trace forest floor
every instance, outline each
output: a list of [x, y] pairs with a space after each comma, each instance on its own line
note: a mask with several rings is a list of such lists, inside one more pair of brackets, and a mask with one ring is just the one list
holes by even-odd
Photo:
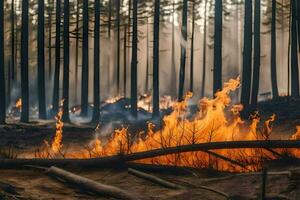
[[[92, 194], [85, 193], [55, 180], [39, 170], [13, 169], [1, 169], [0, 172], [0, 199], [89, 199], [111, 199], [107, 197], [96, 197]], [[179, 199], [177, 200], [202, 199], [220, 200], [227, 199], [218, 194], [201, 189], [197, 189], [175, 190], [167, 189], [131, 175], [124, 169], [106, 169], [90, 170], [69, 169], [71, 171], [99, 182], [116, 186], [137, 194], [143, 195], [148, 199]], [[198, 170], [194, 169], [192, 174], [182, 174], [151, 172], [151, 173], [177, 184], [187, 186], [191, 184], [196, 185], [205, 185], [226, 193], [235, 199], [256, 199], [261, 190], [261, 176], [239, 176], [226, 179], [207, 182], [203, 183], [203, 179], [224, 176], [224, 172], [214, 172], [207, 170]], [[12, 148], [15, 154], [22, 157], [37, 149], [47, 141], [51, 142], [55, 134], [55, 120], [36, 121], [26, 124], [18, 123], [15, 119], [11, 119], [8, 124], [0, 127], [0, 150], [6, 148]], [[266, 119], [274, 113], [277, 116], [274, 125], [272, 139], [286, 139], [296, 131], [295, 126], [300, 124], [300, 100], [281, 98], [279, 100], [262, 102], [258, 106], [262, 119]], [[300, 190], [299, 183], [292, 181], [286, 176], [269, 176], [267, 180], [267, 185], [266, 190], [269, 197], [277, 197], [271, 199], [300, 199]], [[95, 136], [95, 125], [81, 124], [66, 124], [64, 128], [63, 139], [63, 145], [72, 148], [82, 147], [92, 141]], [[267, 169], [273, 171], [285, 171], [297, 166], [283, 164], [279, 166], [274, 165]], [[19, 195], [11, 195], [9, 191], [1, 189], [3, 183], [12, 185]], [[147, 118], [145, 117], [141, 123], [145, 125]]]

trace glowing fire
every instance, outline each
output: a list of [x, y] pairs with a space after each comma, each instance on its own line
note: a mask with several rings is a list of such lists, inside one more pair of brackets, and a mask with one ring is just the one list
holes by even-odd
[[[59, 152], [63, 145], [62, 146], [63, 129], [64, 123], [62, 121], [63, 111], [60, 107], [60, 109], [58, 113], [55, 118], [56, 120], [56, 133], [53, 141], [51, 145], [51, 148], [52, 150], [55, 154]], [[63, 104], [63, 100], [62, 99], [61, 104]]]
[[15, 106], [15, 107], [19, 109], [20, 111], [22, 108], [22, 99], [20, 98], [16, 101]]

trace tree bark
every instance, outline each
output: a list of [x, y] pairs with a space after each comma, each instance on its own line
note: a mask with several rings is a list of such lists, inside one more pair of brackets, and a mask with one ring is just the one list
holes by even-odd
[[83, 34], [82, 45], [82, 73], [81, 92], [81, 115], [83, 116], [87, 116], [88, 112], [88, 98], [89, 92], [88, 93], [89, 86], [88, 88], [89, 82], [89, 32], [89, 12], [88, 8], [89, 4], [87, 0], [83, 0], [83, 31], [82, 36]]
[[46, 119], [47, 117], [46, 110], [45, 89], [45, 49], [44, 45], [45, 41], [44, 28], [44, 15], [45, 9], [44, 0], [39, 0], [38, 3], [38, 98], [39, 118], [42, 119]]
[[75, 79], [75, 101], [77, 104], [78, 92], [78, 73], [79, 51], [79, 21], [80, 11], [80, 7], [79, 9], [80, 4], [79, 0], [76, 0], [76, 29], [75, 38], [76, 36], [75, 43], [75, 74], [74, 73]]
[[13, 81], [15, 80], [15, 76], [16, 72], [15, 67], [15, 0], [12, 0], [11, 3], [11, 15], [10, 13], [11, 21], [11, 77]]
[[206, 42], [207, 26], [207, 16], [206, 18], [207, 12], [207, 0], [205, 0], [204, 17], [204, 28], [203, 33], [204, 31], [203, 36], [203, 52], [202, 57], [203, 55], [202, 68], [202, 76], [201, 93], [201, 97], [204, 97], [205, 95], [205, 90], [206, 74]]
[[137, 117], [137, 58], [138, 38], [138, 28], [137, 30], [138, 22], [138, 0], [133, 0], [133, 21], [132, 40], [132, 51], [131, 70], [131, 113], [133, 117]]
[[261, 52], [260, 33], [261, 13], [261, 0], [255, 0], [255, 7], [254, 26], [254, 53], [253, 72], [252, 92], [251, 100], [251, 104], [255, 107], [256, 107], [257, 103], [259, 89], [260, 71], [260, 57]]
[[186, 57], [186, 52], [187, 34], [187, 0], [183, 0], [182, 14], [182, 18], [181, 37], [181, 53], [180, 62], [179, 81], [179, 86], [178, 97], [178, 101], [182, 101], [183, 100], [184, 92], [185, 73]]
[[60, 71], [60, 64], [61, 54], [60, 50], [61, 36], [61, 12], [61, 0], [56, 0], [56, 24], [55, 43], [55, 67], [53, 83], [53, 89], [52, 110], [52, 114], [54, 115], [58, 112], [59, 108], [59, 99]]
[[250, 74], [252, 73], [251, 65], [252, 67], [252, 0], [247, 0], [246, 2], [245, 0], [245, 4], [244, 31], [244, 40], [243, 59], [242, 80], [242, 81], [241, 102], [245, 108], [248, 108], [248, 106], [250, 102], [251, 82], [251, 78]]
[[63, 74], [63, 113], [62, 120], [65, 122], [70, 122], [69, 113], [69, 0], [64, 0], [64, 23], [63, 28], [64, 46], [63, 50], [64, 52], [64, 58], [63, 63], [64, 61]]
[[92, 122], [99, 122], [100, 118], [100, 71], [100, 0], [95, 0], [95, 10], [94, 35], [94, 102], [93, 113]]
[[215, 94], [218, 90], [222, 89], [222, 23], [223, 8], [222, 1], [218, 0], [215, 0], [215, 26], [214, 45], [214, 61], [213, 80], [213, 93]]
[[29, 2], [27, 1], [22, 1], [22, 17], [21, 38], [21, 94], [22, 102], [21, 113], [21, 117], [20, 121], [25, 123], [29, 121], [29, 93], [28, 72], [28, 21], [29, 15], [28, 17]]
[[271, 82], [272, 88], [273, 98], [278, 98], [279, 94], [278, 93], [277, 76], [277, 72], [276, 57], [276, 47], [277, 49], [276, 40], [276, 0], [272, 0], [272, 12], [271, 31]]
[[297, 44], [298, 46], [297, 37], [297, 14], [296, 9], [297, 1], [295, 0], [291, 0], [292, 19], [291, 26], [292, 26], [291, 29], [291, 95], [294, 97], [298, 97], [299, 95], [299, 79], [298, 58], [298, 51]]
[[190, 66], [190, 91], [193, 92], [194, 84], [194, 41], [195, 19], [195, 2], [192, 2], [193, 6], [192, 7], [192, 28], [191, 45]]
[[175, 21], [175, 0], [173, 0], [172, 7], [172, 38], [171, 55], [171, 71], [170, 88], [170, 95], [176, 95], [177, 93], [177, 86], [176, 88], [177, 82], [176, 68], [175, 57], [175, 23], [174, 25]]
[[120, 93], [120, 4], [121, 4], [119, 0], [117, 0], [116, 3], [116, 12], [117, 16], [116, 19], [117, 35], [117, 78], [116, 76], [117, 80], [117, 95], [121, 94]]
[[152, 74], [153, 80], [152, 79], [153, 85], [153, 117], [158, 117], [159, 115], [160, 110], [159, 106], [159, 31], [160, 21], [159, 23], [160, 17], [160, 2], [159, 0], [155, 0], [154, 5], [154, 15], [153, 34], [153, 76]]
[[5, 124], [6, 112], [6, 98], [5, 79], [5, 75], [4, 56], [4, 1], [0, 1], [0, 106], [0, 124]]

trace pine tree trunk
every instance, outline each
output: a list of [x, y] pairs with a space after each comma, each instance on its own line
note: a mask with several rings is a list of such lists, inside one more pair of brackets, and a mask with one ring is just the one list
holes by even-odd
[[116, 2], [116, 8], [117, 16], [116, 20], [117, 34], [117, 95], [121, 94], [120, 93], [120, 1], [118, 0]]
[[79, 54], [79, 18], [80, 12], [79, 14], [80, 9], [79, 7], [80, 5], [79, 0], [77, 0], [76, 3], [76, 27], [75, 38], [76, 36], [75, 43], [75, 74], [74, 72], [75, 80], [75, 91], [74, 95], [75, 97], [75, 101], [77, 104], [78, 92], [78, 70]]
[[83, 31], [82, 50], [82, 69], [81, 98], [81, 115], [85, 117], [88, 113], [88, 95], [89, 69], [89, 32], [88, 34], [89, 28], [89, 12], [88, 7], [89, 5], [87, 0], [83, 0]]
[[0, 106], [0, 124], [4, 124], [5, 123], [6, 113], [6, 99], [5, 80], [5, 76], [4, 57], [4, 1], [0, 1]]
[[[108, 40], [109, 44], [111, 44], [111, 25], [112, 11], [112, 7], [111, 0], [108, 0]], [[111, 82], [110, 84], [110, 60], [111, 56], [110, 56], [112, 52], [111, 50], [111, 46], [113, 45], [110, 45], [109, 52], [107, 56], [107, 93], [109, 94], [111, 93], [110, 86]]]
[[137, 117], [137, 58], [138, 32], [137, 25], [138, 27], [138, 0], [133, 0], [133, 20], [132, 39], [132, 50], [131, 69], [131, 113], [133, 117]]
[[222, 1], [218, 0], [215, 0], [215, 27], [214, 46], [214, 62], [213, 81], [213, 93], [215, 94], [218, 90], [222, 89], [222, 16], [223, 12], [222, 11], [223, 7], [222, 5]]
[[297, 28], [298, 34], [298, 44], [299, 46], [298, 51], [300, 51], [300, 2], [298, 1], [296, 1], [297, 7], [297, 12], [296, 10], [297, 14], [297, 27], [298, 29]]
[[205, 93], [205, 89], [206, 75], [206, 42], [207, 26], [207, 0], [205, 0], [204, 17], [204, 28], [203, 33], [204, 31], [203, 36], [203, 53], [202, 57], [203, 55], [202, 70], [202, 76], [201, 93], [201, 97], [204, 97]]
[[64, 55], [63, 53], [64, 57], [63, 62], [64, 62], [63, 73], [63, 114], [62, 119], [64, 122], [68, 122], [70, 121], [69, 114], [69, 0], [64, 0], [64, 23], [63, 28], [64, 48], [63, 47]]
[[277, 77], [277, 73], [276, 56], [276, 19], [276, 0], [272, 0], [272, 12], [271, 31], [271, 82], [272, 88], [273, 98], [278, 98], [279, 95], [278, 94]]
[[53, 87], [52, 112], [54, 115], [58, 112], [59, 106], [59, 95], [60, 75], [60, 67], [61, 51], [60, 53], [61, 33], [61, 0], [56, 0], [56, 22], [55, 49], [55, 67], [53, 83]]
[[48, 74], [49, 80], [51, 80], [52, 74], [52, 7], [54, 3], [54, 0], [53, 0], [50, 2], [52, 3], [47, 6], [49, 6], [48, 13], [48, 28], [49, 32], [48, 37], [48, 62], [49, 72], [48, 70], [49, 76]]
[[255, 7], [254, 26], [254, 54], [253, 73], [252, 92], [251, 100], [251, 104], [255, 107], [256, 107], [257, 103], [259, 87], [260, 71], [260, 56], [261, 52], [260, 33], [261, 13], [261, 0], [255, 0]]
[[39, 0], [38, 3], [38, 98], [39, 118], [42, 119], [46, 119], [47, 117], [46, 111], [45, 92], [45, 56], [44, 49], [45, 51], [44, 44], [44, 10], [45, 12], [44, 5], [44, 0]]
[[182, 18], [181, 37], [181, 55], [180, 62], [179, 81], [179, 86], [178, 97], [178, 101], [182, 101], [183, 100], [184, 92], [185, 73], [186, 57], [186, 52], [187, 34], [187, 0], [185, 0], [183, 1], [182, 14]]
[[251, 77], [250, 75], [252, 72], [251, 66], [252, 64], [252, 0], [248, 0], [246, 1], [245, 2], [245, 8], [244, 29], [244, 40], [243, 59], [242, 80], [242, 81], [241, 102], [245, 108], [247, 108], [250, 102], [251, 81]]
[[153, 117], [155, 117], [159, 116], [159, 31], [160, 21], [159, 23], [160, 17], [160, 0], [155, 0], [154, 9], [154, 16], [153, 35], [153, 76], [152, 74], [153, 80]]
[[123, 54], [124, 52], [123, 57], [124, 61], [123, 66], [124, 64], [123, 68], [124, 72], [123, 73], [123, 93], [125, 98], [126, 96], [126, 92], [127, 86], [126, 88], [127, 76], [127, 28], [128, 24], [125, 24], [124, 27], [124, 41], [123, 46], [124, 44], [123, 48], [124, 48]]
[[21, 38], [21, 95], [22, 101], [21, 118], [21, 122], [25, 122], [25, 123], [29, 121], [29, 93], [28, 72], [28, 21], [29, 17], [28, 14], [29, 6], [29, 2], [27, 1], [22, 1], [22, 17]]
[[177, 82], [176, 68], [175, 57], [175, 23], [174, 25], [175, 21], [175, 0], [173, 0], [172, 7], [172, 39], [171, 56], [171, 72], [170, 87], [170, 91], [171, 95], [176, 95], [177, 91], [177, 86], [176, 88]]
[[297, 47], [298, 43], [297, 38], [297, 15], [296, 6], [297, 0], [291, 0], [292, 13], [291, 36], [291, 95], [294, 97], [298, 97], [299, 95], [299, 79], [298, 58], [298, 52]]
[[15, 79], [15, 72], [16, 74], [15, 65], [15, 11], [14, 7], [15, 5], [15, 1], [13, 0], [11, 2], [11, 15], [10, 13], [11, 21], [11, 78], [13, 82]]
[[146, 80], [145, 83], [146, 81], [145, 86], [145, 93], [147, 94], [149, 90], [149, 18], [148, 20], [149, 16], [147, 16], [146, 29], [146, 72], [145, 76], [146, 74], [145, 79]]
[[100, 118], [100, 74], [99, 76], [100, 70], [100, 0], [95, 0], [95, 5], [94, 3], [95, 9], [95, 13], [94, 32], [94, 100], [93, 115], [92, 122], [99, 122]]
[[192, 5], [193, 3], [192, 10], [192, 28], [191, 45], [191, 53], [190, 57], [191, 55], [190, 62], [190, 91], [193, 92], [194, 82], [194, 41], [195, 19], [195, 4], [193, 1]]

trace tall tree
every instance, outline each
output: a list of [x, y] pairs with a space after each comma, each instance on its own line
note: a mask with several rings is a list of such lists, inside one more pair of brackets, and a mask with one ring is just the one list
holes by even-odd
[[276, 24], [276, 0], [272, 0], [272, 11], [271, 30], [271, 82], [272, 88], [273, 98], [278, 98], [278, 94], [277, 77], [277, 72], [276, 67], [277, 69], [276, 62]]
[[78, 93], [78, 70], [79, 54], [79, 24], [80, 8], [79, 9], [80, 4], [80, 0], [76, 0], [76, 22], [75, 41], [75, 74], [74, 72], [75, 80], [75, 100], [77, 103]]
[[117, 93], [119, 96], [120, 90], [120, 0], [116, 0], [116, 12], [117, 16], [116, 20], [117, 34]]
[[241, 103], [246, 107], [248, 107], [250, 99], [251, 83], [251, 77], [250, 75], [252, 71], [251, 67], [252, 65], [252, 0], [247, 0], [246, 2], [245, 0], [245, 4], [244, 11], [245, 9], [244, 26], [244, 40], [243, 59], [242, 80]]
[[194, 40], [195, 24], [195, 2], [192, 2], [192, 29], [191, 44], [190, 67], [190, 91], [193, 92], [194, 82]]
[[298, 34], [298, 44], [299, 46], [298, 51], [300, 51], [300, 2], [298, 1], [296, 1], [297, 9], [296, 13], [297, 11], [297, 27], [298, 29], [297, 28]]
[[159, 116], [159, 29], [160, 11], [160, 0], [155, 0], [154, 7], [154, 12], [153, 37], [153, 83], [153, 117], [155, 117]]
[[92, 122], [99, 122], [100, 114], [100, 82], [99, 78], [100, 68], [100, 0], [95, 0], [94, 7], [95, 5], [94, 14], [95, 17], [94, 22], [94, 106], [93, 113]]
[[179, 81], [179, 86], [178, 97], [178, 101], [182, 101], [183, 99], [185, 75], [186, 56], [186, 52], [187, 34], [187, 0], [183, 0], [182, 14], [182, 18], [181, 37], [181, 55], [180, 62]]
[[204, 14], [203, 18], [204, 16], [204, 22], [203, 39], [203, 52], [202, 57], [203, 55], [202, 66], [202, 76], [201, 93], [201, 97], [204, 97], [205, 93], [205, 89], [206, 75], [206, 42], [207, 26], [207, 16], [206, 18], [207, 12], [207, 0], [205, 0]]
[[215, 0], [215, 26], [214, 45], [214, 61], [213, 80], [213, 90], [214, 94], [219, 90], [222, 88], [222, 17], [223, 13], [222, 11], [223, 7], [222, 5], [222, 1], [218, 0]]
[[64, 65], [63, 70], [63, 114], [62, 119], [64, 122], [68, 122], [70, 121], [69, 114], [69, 41], [69, 11], [69, 0], [64, 0], [64, 13], [63, 18], [64, 16], [63, 31], [63, 38], [64, 43], [63, 47], [64, 57], [63, 61]]
[[133, 0], [133, 18], [132, 37], [132, 50], [131, 69], [131, 112], [132, 116], [137, 117], [137, 60], [138, 40], [138, 0]]
[[48, 73], [49, 80], [51, 80], [52, 74], [52, 10], [54, 2], [54, 0], [48, 0], [49, 5], [48, 6], [48, 65], [49, 69], [48, 72], [49, 74]]
[[261, 0], [255, 0], [255, 7], [254, 26], [254, 54], [253, 73], [252, 91], [251, 100], [251, 104], [256, 107], [257, 103], [259, 87], [260, 66], [261, 43], [260, 40], [260, 33], [261, 13]]
[[28, 72], [28, 21], [29, 17], [28, 15], [29, 5], [29, 1], [24, 0], [23, 2], [22, 0], [22, 15], [21, 36], [21, 96], [22, 100], [21, 117], [21, 122], [25, 122], [25, 123], [29, 121], [29, 93]]
[[55, 67], [53, 83], [53, 93], [52, 106], [53, 106], [52, 110], [52, 114], [56, 114], [58, 112], [59, 106], [59, 93], [60, 67], [60, 61], [61, 57], [60, 53], [61, 33], [61, 0], [56, 0], [56, 22], [55, 49]]
[[39, 0], [38, 3], [38, 98], [39, 118], [42, 119], [46, 119], [47, 116], [46, 111], [45, 92], [45, 63], [44, 42], [44, 10], [45, 12], [44, 5], [44, 0]]
[[11, 76], [12, 80], [15, 80], [15, 73], [16, 75], [15, 68], [15, 0], [12, 0], [11, 3], [11, 11], [10, 15], [11, 21]]
[[175, 57], [175, 0], [173, 0], [172, 5], [172, 35], [171, 58], [171, 72], [170, 87], [170, 91], [171, 95], [176, 95], [177, 91], [176, 86], [177, 81]]
[[129, 0], [128, 3], [128, 11], [127, 24], [125, 24], [124, 31], [124, 66], [123, 79], [123, 83], [124, 97], [126, 97], [127, 93], [127, 35], [130, 35], [126, 32], [130, 32], [131, 20], [131, 0]]
[[297, 44], [298, 46], [297, 37], [297, 13], [296, 8], [297, 4], [297, 0], [291, 0], [291, 8], [292, 14], [291, 19], [292, 17], [291, 28], [291, 95], [294, 97], [298, 97], [299, 95], [299, 76], [298, 61]]
[[4, 53], [4, 1], [0, 1], [0, 106], [0, 124], [4, 124], [5, 122], [6, 110], [6, 106], [5, 91], [6, 93], [5, 86], [5, 80]]
[[88, 95], [89, 69], [89, 32], [89, 5], [88, 0], [84, 0], [83, 3], [83, 29], [82, 48], [82, 71], [81, 100], [81, 115], [85, 117], [88, 113]]

